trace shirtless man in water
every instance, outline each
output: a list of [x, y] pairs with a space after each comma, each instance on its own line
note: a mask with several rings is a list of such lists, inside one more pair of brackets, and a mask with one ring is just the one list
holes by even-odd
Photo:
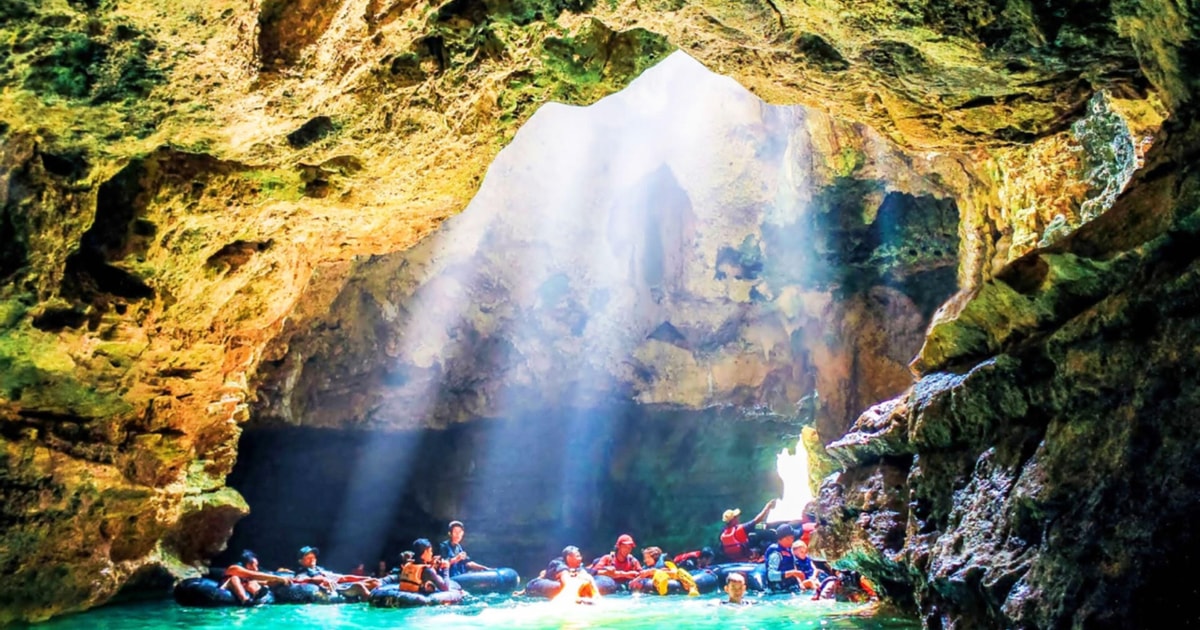
[[239, 562], [227, 567], [224, 574], [226, 578], [220, 587], [233, 593], [240, 603], [244, 604], [258, 599], [261, 594], [265, 593], [266, 585], [272, 583], [291, 584], [290, 578], [259, 571], [259, 562], [257, 557], [252, 551], [244, 550]]
[[561, 591], [552, 600], [556, 602], [591, 603], [601, 596], [592, 576], [582, 568], [582, 554], [576, 546], [569, 546], [563, 549], [563, 566], [557, 568], [557, 579], [562, 585]]

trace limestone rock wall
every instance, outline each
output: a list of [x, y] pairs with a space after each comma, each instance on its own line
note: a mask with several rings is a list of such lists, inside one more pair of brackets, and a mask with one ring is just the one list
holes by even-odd
[[[973, 289], [1033, 244], [1079, 226], [1087, 200], [1110, 198], [1129, 159], [1082, 159], [1102, 152], [1075, 129], [1099, 89], [1127, 122], [1135, 156], [1165, 111], [1190, 121], [1186, 107], [1194, 92], [1194, 8], [1170, 2], [1013, 5], [978, 3], [561, 3], [550, 1], [428, 4], [401, 0], [93, 2], [11, 0], [0, 6], [4, 53], [0, 76], [0, 488], [3, 492], [0, 574], [0, 621], [40, 618], [101, 603], [146, 569], [204, 557], [245, 507], [225, 486], [258, 367], [344, 293], [357, 258], [405, 251], [467, 205], [493, 158], [540, 105], [549, 100], [588, 104], [622, 87], [677, 48], [773, 102], [821, 106], [838, 119], [868, 123], [893, 142], [926, 152], [928, 179], [952, 196], [961, 213], [959, 286]], [[846, 418], [868, 400], [846, 400]], [[1150, 212], [1137, 225], [1158, 225]]]
[[1024, 255], [972, 295], [958, 312], [935, 325], [917, 362], [924, 374], [907, 394], [869, 410], [830, 451], [847, 466], [821, 486], [822, 511], [832, 528], [821, 544], [855, 559], [900, 598], [913, 598], [928, 627], [1118, 627], [1195, 622], [1196, 613], [1184, 604], [1191, 587], [1168, 578], [1185, 570], [1196, 541], [1187, 524], [1200, 509], [1195, 395], [1198, 339], [1194, 313], [1200, 271], [1196, 259], [1198, 181], [1192, 173], [1167, 166], [1195, 160], [1195, 125], [1179, 127], [1148, 158], [1149, 171], [1103, 216], [1063, 241]]

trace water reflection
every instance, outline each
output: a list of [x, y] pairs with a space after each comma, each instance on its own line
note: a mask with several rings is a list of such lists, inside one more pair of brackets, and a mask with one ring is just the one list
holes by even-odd
[[38, 626], [39, 630], [61, 630], [84, 627], [100, 630], [164, 630], [168, 629], [209, 630], [247, 628], [266, 630], [314, 627], [344, 630], [390, 627], [431, 627], [451, 629], [513, 628], [532, 629], [567, 628], [617, 628], [629, 630], [669, 627], [686, 628], [749, 628], [769, 630], [784, 628], [813, 628], [853, 630], [912, 630], [920, 627], [916, 621], [864, 615], [874, 610], [863, 606], [825, 601], [815, 602], [804, 596], [759, 597], [754, 604], [739, 607], [719, 605], [722, 597], [715, 594], [695, 599], [649, 596], [612, 596], [593, 606], [559, 607], [544, 601], [516, 600], [501, 596], [482, 597], [465, 606], [410, 609], [374, 609], [364, 605], [320, 606], [272, 606], [253, 609], [186, 609], [167, 602], [107, 607], [79, 615], [58, 619]]

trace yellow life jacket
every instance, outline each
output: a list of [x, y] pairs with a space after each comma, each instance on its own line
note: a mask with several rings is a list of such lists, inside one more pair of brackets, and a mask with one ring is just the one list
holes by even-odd
[[593, 598], [597, 596], [594, 583], [581, 568], [579, 569], [564, 569], [560, 574], [560, 580], [563, 584], [561, 591], [554, 599], [570, 601], [582, 598]]
[[401, 591], [417, 593], [422, 591], [423, 583], [423, 572], [426, 565], [413, 562], [402, 567], [400, 571], [400, 578], [399, 587]]

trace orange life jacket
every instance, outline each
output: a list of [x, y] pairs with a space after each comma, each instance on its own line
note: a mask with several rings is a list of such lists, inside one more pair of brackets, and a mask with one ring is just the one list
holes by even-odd
[[412, 562], [402, 567], [400, 571], [400, 578], [399, 587], [401, 591], [417, 593], [422, 591], [423, 583], [423, 572], [427, 565]]

